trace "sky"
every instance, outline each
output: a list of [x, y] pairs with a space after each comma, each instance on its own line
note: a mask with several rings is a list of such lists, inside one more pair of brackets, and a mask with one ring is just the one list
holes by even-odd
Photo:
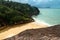
[[22, 3], [27, 3], [33, 6], [40, 7], [47, 7], [56, 8], [60, 8], [60, 0], [12, 0], [14, 1]]

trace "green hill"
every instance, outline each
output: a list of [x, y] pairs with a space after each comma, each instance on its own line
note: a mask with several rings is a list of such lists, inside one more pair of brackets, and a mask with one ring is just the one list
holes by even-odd
[[30, 6], [29, 4], [24, 4], [16, 2], [9, 1], [1, 0], [0, 1], [0, 27], [2, 27], [6, 25], [11, 25], [21, 23], [25, 23], [29, 22], [34, 21], [32, 18], [33, 15], [38, 15], [39, 13], [39, 12], [38, 8]]

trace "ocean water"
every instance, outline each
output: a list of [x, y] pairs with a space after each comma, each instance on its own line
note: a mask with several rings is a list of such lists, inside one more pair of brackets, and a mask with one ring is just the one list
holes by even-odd
[[32, 17], [36, 20], [35, 21], [40, 23], [40, 22], [44, 23], [48, 25], [56, 25], [60, 24], [60, 9], [48, 9], [44, 8], [46, 9], [39, 8], [40, 12], [41, 13], [37, 16]]

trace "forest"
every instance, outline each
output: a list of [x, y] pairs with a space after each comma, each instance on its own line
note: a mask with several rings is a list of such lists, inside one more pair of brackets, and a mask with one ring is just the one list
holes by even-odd
[[0, 27], [3, 27], [4, 26], [17, 24], [30, 22], [35, 21], [32, 19], [32, 15], [33, 17], [35, 14], [35, 16], [39, 14], [39, 11], [37, 7], [32, 6], [28, 4], [20, 3], [7, 0], [0, 0]]

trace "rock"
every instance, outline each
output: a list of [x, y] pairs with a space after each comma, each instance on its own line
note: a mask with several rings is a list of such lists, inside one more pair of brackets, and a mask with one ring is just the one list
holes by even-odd
[[43, 28], [39, 29], [41, 28], [38, 29], [34, 29], [26, 30], [17, 35], [13, 36], [13, 37], [5, 39], [6, 40], [60, 40], [60, 25], [54, 25], [56, 26], [52, 26], [47, 28]]

